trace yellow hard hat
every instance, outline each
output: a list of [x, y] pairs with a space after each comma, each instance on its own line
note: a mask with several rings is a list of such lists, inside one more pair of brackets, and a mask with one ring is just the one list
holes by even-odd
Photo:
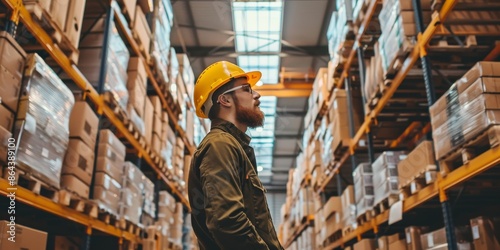
[[249, 84], [253, 87], [260, 79], [262, 74], [258, 71], [253, 71], [245, 73], [241, 68], [234, 64], [227, 61], [220, 61], [210, 65], [201, 73], [196, 82], [194, 88], [194, 100], [197, 116], [201, 118], [208, 118], [209, 111], [213, 105], [212, 100], [212, 94], [219, 88], [233, 79], [244, 77], [246, 77]]

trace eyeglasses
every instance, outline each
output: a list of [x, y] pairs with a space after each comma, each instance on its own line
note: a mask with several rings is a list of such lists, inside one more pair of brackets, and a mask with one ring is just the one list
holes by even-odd
[[225, 91], [221, 95], [227, 94], [228, 93], [233, 92], [239, 89], [243, 89], [243, 91], [248, 92], [251, 94], [253, 94], [253, 91], [250, 85], [251, 84], [245, 84], [238, 86]]

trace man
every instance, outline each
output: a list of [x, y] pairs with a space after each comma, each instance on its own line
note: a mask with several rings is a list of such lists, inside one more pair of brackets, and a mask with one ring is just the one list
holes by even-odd
[[260, 95], [251, 89], [261, 78], [261, 72], [250, 72], [246, 73], [239, 67], [229, 62], [221, 61], [208, 66], [200, 75], [195, 85], [194, 92], [194, 98], [197, 117], [211, 119], [211, 130], [202, 141], [194, 154], [188, 180], [188, 193], [192, 211], [192, 224], [201, 249], [213, 250], [220, 249], [249, 249], [253, 250], [262, 249], [279, 250], [283, 249], [279, 242], [270, 214], [265, 195], [265, 190], [257, 175], [256, 162], [253, 148], [249, 146], [250, 138], [245, 133], [248, 127], [253, 128], [263, 125], [264, 115], [259, 106]]

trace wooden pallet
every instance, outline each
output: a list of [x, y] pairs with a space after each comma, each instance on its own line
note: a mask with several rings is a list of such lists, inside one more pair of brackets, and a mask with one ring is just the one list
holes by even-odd
[[346, 236], [347, 235], [355, 230], [352, 226], [345, 226], [342, 230], [342, 236]]
[[[9, 175], [9, 171], [7, 167], [3, 169], [3, 178], [9, 180], [10, 185], [16, 185], [24, 188], [34, 193], [49, 199], [55, 202], [58, 202], [59, 197], [58, 193], [60, 189], [52, 185], [48, 184], [40, 178], [27, 171], [24, 170], [17, 167], [15, 171], [14, 175]], [[10, 178], [14, 177], [14, 179], [9, 179]]]
[[465, 142], [457, 148], [451, 151], [447, 154], [439, 159], [439, 162], [441, 173], [444, 174], [448, 173], [454, 169], [463, 165], [466, 165], [471, 160], [490, 149], [496, 147], [500, 144], [500, 125], [493, 125], [483, 131], [471, 139]]
[[122, 218], [119, 223], [120, 223], [120, 228], [129, 233], [138, 236], [140, 236], [142, 232], [142, 228], [141, 226]]
[[72, 43], [62, 30], [52, 19], [51, 14], [41, 7], [39, 3], [35, 2], [27, 2], [23, 4], [31, 15], [34, 21], [38, 23], [49, 35], [53, 41], [69, 59], [72, 63], [77, 64], [79, 56], [79, 50]]
[[358, 216], [356, 220], [357, 220], [358, 225], [362, 225], [368, 222], [374, 217], [372, 211], [373, 210], [368, 210], [370, 211], [366, 211]]
[[93, 202], [85, 198], [81, 197], [75, 193], [64, 189], [59, 191], [59, 203], [63, 205], [71, 208], [77, 211], [85, 214], [88, 215], [93, 218], [97, 218], [98, 216], [98, 205]]
[[393, 79], [402, 67], [404, 62], [415, 46], [411, 39], [412, 38], [405, 38], [398, 51], [395, 57], [391, 60], [389, 64], [385, 75], [386, 79]]
[[374, 217], [385, 212], [387, 210], [389, 210], [392, 205], [398, 201], [399, 201], [399, 196], [391, 195], [389, 197], [385, 198], [380, 202], [376, 204], [373, 206], [373, 210], [371, 212], [373, 217]]
[[339, 240], [343, 237], [343, 233], [342, 229], [336, 230], [333, 234], [326, 236], [324, 242], [323, 241], [323, 246], [327, 246]]
[[[437, 169], [436, 165], [429, 165], [422, 167], [419, 172], [417, 172], [415, 176], [409, 178], [411, 179], [405, 183], [399, 183], [399, 188], [402, 189], [411, 188], [412, 183], [416, 182], [425, 184], [424, 185], [424, 186], [430, 184], [434, 182], [436, 178], [436, 173]], [[410, 193], [413, 194], [413, 192]]]
[[[106, 208], [103, 207], [98, 205], [98, 220], [99, 220], [107, 224], [115, 227], [120, 228], [120, 221], [116, 214], [113, 213]], [[99, 203], [97, 202], [96, 202], [97, 204]]]

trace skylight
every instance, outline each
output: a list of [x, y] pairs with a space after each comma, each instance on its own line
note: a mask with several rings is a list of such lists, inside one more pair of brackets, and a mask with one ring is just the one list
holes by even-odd
[[[273, 1], [239, 1], [232, 4], [234, 27], [236, 37], [235, 42], [238, 56], [237, 61], [238, 65], [246, 71], [262, 71], [262, 76], [261, 81], [265, 84], [277, 84], [279, 79], [280, 58], [278, 54], [281, 50], [282, 18], [283, 4], [281, 0]], [[271, 175], [271, 171], [273, 159], [275, 118], [277, 97], [268, 96], [260, 98], [261, 104], [261, 110], [266, 114], [263, 128], [249, 129], [248, 133], [252, 138], [251, 145], [255, 150], [257, 161], [257, 168], [260, 175]]]

